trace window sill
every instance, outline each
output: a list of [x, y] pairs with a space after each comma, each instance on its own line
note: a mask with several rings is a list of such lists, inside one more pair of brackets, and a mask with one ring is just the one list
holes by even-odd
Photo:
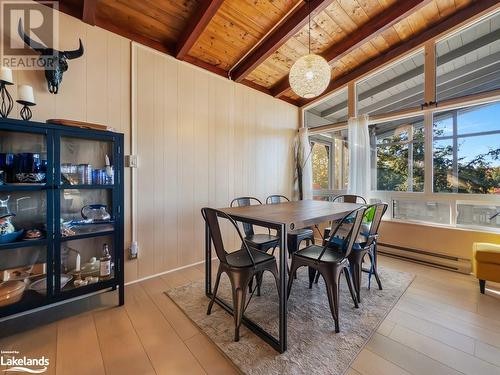
[[383, 222], [394, 223], [408, 225], [415, 225], [425, 227], [430, 227], [442, 229], [448, 229], [461, 231], [474, 232], [489, 233], [500, 234], [500, 229], [495, 228], [477, 227], [473, 226], [457, 225], [444, 224], [434, 223], [419, 221], [403, 220], [395, 219], [383, 219]]

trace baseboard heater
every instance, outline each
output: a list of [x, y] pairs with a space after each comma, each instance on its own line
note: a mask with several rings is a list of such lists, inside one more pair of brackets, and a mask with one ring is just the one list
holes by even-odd
[[378, 252], [381, 254], [396, 258], [402, 259], [430, 266], [457, 272], [466, 274], [470, 274], [472, 270], [471, 261], [468, 259], [432, 252], [405, 247], [384, 243], [378, 243]]

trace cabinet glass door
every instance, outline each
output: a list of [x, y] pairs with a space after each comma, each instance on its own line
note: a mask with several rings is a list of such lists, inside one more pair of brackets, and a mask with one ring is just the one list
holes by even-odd
[[52, 165], [48, 164], [52, 150], [51, 133], [45, 132], [28, 131], [25, 127], [11, 126], [9, 130], [3, 124], [0, 128], [0, 316], [42, 305], [53, 294], [52, 263], [52, 247], [53, 227], [48, 224], [53, 214], [52, 177]]
[[57, 217], [60, 227], [56, 232], [56, 243], [60, 243], [60, 247], [56, 250], [56, 274], [61, 273], [60, 280], [55, 280], [56, 292], [65, 294], [81, 294], [102, 287], [103, 283], [114, 283], [115, 245], [115, 222], [117, 215], [117, 197], [115, 181], [115, 159], [117, 154], [115, 138], [97, 133], [94, 138], [88, 135], [82, 136], [76, 133], [66, 132], [59, 135], [56, 142], [59, 151], [56, 160], [56, 183], [60, 187], [55, 200]]

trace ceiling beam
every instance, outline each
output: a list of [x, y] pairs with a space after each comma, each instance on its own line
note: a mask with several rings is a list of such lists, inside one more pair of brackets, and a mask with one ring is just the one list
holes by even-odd
[[96, 12], [97, 4], [99, 0], [84, 0], [83, 3], [82, 15], [81, 20], [86, 23], [92, 26], [96, 26]]
[[[340, 59], [369, 40], [391, 27], [395, 24], [431, 1], [432, 0], [407, 0], [397, 2], [393, 5], [381, 13], [370, 20], [355, 31], [347, 36], [339, 42], [331, 46], [321, 54], [330, 64]], [[271, 89], [273, 96], [277, 97], [282, 95], [290, 89], [290, 85], [287, 76], [276, 83]]]
[[295, 9], [295, 11], [290, 15], [272, 32], [252, 51], [232, 69], [231, 78], [237, 82], [241, 81], [273, 53], [289, 40], [293, 36], [299, 32], [307, 23], [310, 15], [312, 17], [325, 9], [330, 4], [332, 0], [309, 0], [309, 4], [305, 1]]
[[190, 18], [187, 23], [178, 40], [177, 44], [175, 57], [179, 59], [183, 59], [196, 42], [213, 17], [216, 13], [223, 2], [223, 0], [202, 0], [201, 3], [196, 11]]
[[413, 38], [400, 43], [386, 51], [382, 54], [361, 65], [352, 71], [337, 78], [331, 81], [324, 93], [313, 99], [306, 99], [301, 101], [301, 106], [314, 101], [320, 100], [328, 95], [333, 91], [381, 66], [414, 49], [420, 46], [426, 42], [458, 26], [471, 18], [488, 10], [498, 4], [498, 0], [480, 0], [457, 12], [435, 25], [424, 30]]

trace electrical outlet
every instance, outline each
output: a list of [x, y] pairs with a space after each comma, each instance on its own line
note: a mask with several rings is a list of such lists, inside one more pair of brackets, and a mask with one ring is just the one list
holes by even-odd
[[131, 168], [137, 168], [138, 166], [138, 156], [136, 155], [126, 155], [125, 158], [125, 166]]
[[133, 241], [129, 249], [129, 258], [130, 260], [139, 258], [138, 257], [138, 255], [139, 247], [137, 241]]

